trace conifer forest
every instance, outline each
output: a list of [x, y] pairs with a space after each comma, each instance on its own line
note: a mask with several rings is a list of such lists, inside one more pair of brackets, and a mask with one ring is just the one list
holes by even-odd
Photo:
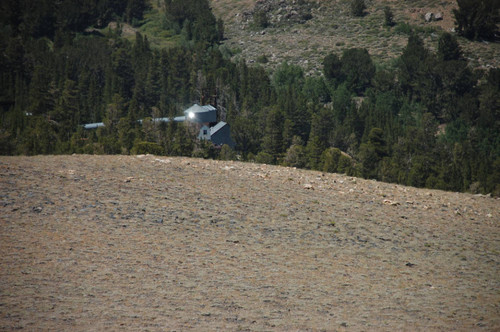
[[[405, 185], [455, 191], [500, 195], [500, 68], [481, 69], [470, 66], [456, 38], [466, 38], [498, 42], [498, 17], [493, 17], [493, 23], [470, 21], [465, 12], [470, 1], [458, 1], [456, 33], [440, 32], [436, 47], [430, 50], [416, 32], [409, 33], [407, 43], [402, 53], [390, 63], [376, 63], [365, 48], [347, 48], [341, 53], [331, 53], [323, 59], [321, 75], [307, 75], [300, 66], [284, 62], [271, 71], [258, 64], [231, 60], [231, 51], [224, 47], [224, 22], [213, 14], [208, 0], [36, 0], [2, 0], [0, 6], [0, 155], [75, 154], [145, 154], [230, 159], [341, 173]], [[229, 123], [235, 148], [219, 147], [197, 139], [197, 133], [186, 123], [153, 121], [157, 118], [177, 116], [194, 103], [217, 106], [218, 120]], [[158, 24], [174, 42], [162, 47], [153, 45], [147, 35], [137, 31], [134, 38], [124, 38], [121, 33], [124, 26], [138, 27], [145, 22], [145, 14], [157, 10]], [[90, 130], [83, 129], [83, 124], [103, 122], [104, 126]], [[498, 13], [498, 4], [494, 1], [481, 1], [487, 7]]]

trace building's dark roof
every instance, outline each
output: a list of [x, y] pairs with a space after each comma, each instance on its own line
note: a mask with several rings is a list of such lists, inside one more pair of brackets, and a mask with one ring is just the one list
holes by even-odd
[[222, 121], [218, 123], [214, 126], [210, 128], [210, 134], [213, 135], [216, 133], [225, 126], [228, 124]]
[[210, 128], [210, 138], [213, 143], [217, 145], [222, 145], [226, 144], [233, 148], [235, 145], [234, 141], [231, 139], [230, 132], [230, 128], [228, 124], [222, 121]]

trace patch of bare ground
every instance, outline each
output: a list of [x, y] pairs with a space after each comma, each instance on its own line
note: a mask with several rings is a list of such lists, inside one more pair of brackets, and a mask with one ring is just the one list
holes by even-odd
[[420, 189], [353, 178], [342, 175], [255, 164], [150, 156], [75, 156], [0, 157], [0, 330], [230, 330], [262, 331], [267, 330], [344, 330], [472, 330], [499, 331], [500, 325], [500, 211], [498, 198]]
[[[367, 8], [365, 17], [353, 17], [350, 13], [349, 0], [322, 1], [318, 0], [301, 1], [297, 0], [249, 0], [243, 1], [221, 0], [212, 0], [211, 4], [216, 15], [224, 20], [226, 40], [224, 44], [233, 52], [235, 59], [243, 58], [250, 63], [255, 63], [264, 54], [269, 61], [263, 66], [272, 69], [284, 61], [299, 65], [304, 68], [307, 74], [318, 74], [322, 69], [322, 62], [325, 56], [332, 52], [340, 55], [346, 49], [355, 47], [366, 48], [377, 63], [387, 63], [400, 56], [407, 42], [408, 34], [404, 32], [405, 28], [384, 26], [384, 7], [389, 5], [394, 15], [394, 19], [397, 24], [405, 24], [418, 29], [427, 46], [431, 49], [436, 49], [440, 31], [451, 31], [454, 27], [453, 9], [457, 6], [454, 0], [419, 0], [415, 1], [377, 0], [366, 1]], [[500, 51], [500, 43], [471, 42], [463, 38], [459, 38], [459, 42], [471, 64], [475, 68], [499, 67]], [[265, 3], [273, 3], [269, 15], [272, 25], [266, 29], [254, 27], [252, 14], [257, 5], [266, 9]], [[312, 19], [296, 21], [293, 15], [300, 10], [301, 4], [309, 4]], [[442, 13], [442, 21], [425, 22], [424, 16], [427, 12]], [[290, 19], [285, 18], [291, 15]]]
[[117, 22], [110, 22], [107, 27], [109, 30], [113, 30], [113, 31], [118, 29], [118, 26], [121, 30], [121, 36], [126, 37], [131, 37], [136, 35], [137, 29], [136, 29], [129, 24], [125, 23], [120, 23], [120, 25], [119, 27]]

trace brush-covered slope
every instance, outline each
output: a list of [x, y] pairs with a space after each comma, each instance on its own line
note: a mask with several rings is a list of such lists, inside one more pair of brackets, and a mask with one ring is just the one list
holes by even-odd
[[[453, 9], [458, 8], [455, 0], [423, 0], [411, 1], [377, 0], [365, 1], [367, 7], [362, 17], [355, 17], [351, 13], [349, 0], [251, 0], [242, 1], [222, 0], [212, 0], [211, 4], [216, 15], [225, 21], [226, 44], [237, 57], [243, 57], [250, 62], [265, 62], [263, 55], [267, 60], [265, 66], [274, 67], [284, 61], [300, 65], [311, 73], [320, 72], [322, 59], [331, 52], [341, 54], [343, 50], [355, 47], [367, 49], [377, 62], [386, 62], [400, 56], [407, 42], [409, 32], [413, 29], [419, 33], [431, 49], [436, 49], [440, 32], [451, 31], [455, 28]], [[460, 43], [473, 67], [499, 67], [500, 49], [499, 43], [473, 42], [461, 37]], [[269, 23], [267, 29], [254, 22], [255, 13], [260, 11], [266, 12]], [[394, 16], [394, 26], [386, 27], [384, 9], [388, 5]], [[425, 22], [425, 13], [441, 14], [442, 19]]]

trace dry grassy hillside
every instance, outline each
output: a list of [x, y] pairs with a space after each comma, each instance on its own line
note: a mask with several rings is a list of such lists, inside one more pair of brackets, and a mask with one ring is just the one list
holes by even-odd
[[[265, 66], [274, 67], [284, 61], [300, 65], [310, 73], [317, 73], [321, 68], [321, 61], [330, 52], [341, 54], [344, 49], [355, 47], [367, 48], [377, 62], [386, 62], [400, 55], [409, 35], [404, 32], [406, 24], [419, 30], [429, 48], [436, 49], [440, 31], [450, 31], [454, 26], [454, 17], [452, 11], [456, 6], [456, 0], [417, 0], [413, 1], [381, 0], [366, 0], [367, 8], [365, 17], [353, 17], [350, 13], [349, 0], [309, 0], [304, 2], [311, 3], [311, 19], [302, 23], [284, 19], [280, 23], [265, 29], [253, 27], [253, 12], [257, 3], [278, 3], [282, 9], [270, 11], [271, 14], [284, 16], [300, 9], [298, 4], [305, 1], [291, 0], [243, 0], [239, 1], [227, 0], [212, 0], [211, 4], [215, 15], [224, 19], [227, 39], [226, 44], [233, 52], [236, 58], [243, 57], [250, 63], [258, 61], [259, 56], [265, 55], [269, 61]], [[496, 43], [471, 42], [460, 37], [459, 41], [471, 63], [475, 67], [486, 68], [500, 66], [500, 45]], [[391, 7], [397, 26], [390, 28], [384, 26], [384, 14], [383, 10], [386, 5]], [[426, 23], [423, 16], [428, 12], [442, 13], [443, 20]]]
[[492, 197], [419, 189], [353, 178], [342, 175], [255, 164], [147, 156], [75, 156], [0, 157], [0, 330], [146, 330], [153, 331], [206, 330], [283, 331], [297, 330], [326, 331], [344, 330], [498, 331], [500, 327], [500, 201]]

